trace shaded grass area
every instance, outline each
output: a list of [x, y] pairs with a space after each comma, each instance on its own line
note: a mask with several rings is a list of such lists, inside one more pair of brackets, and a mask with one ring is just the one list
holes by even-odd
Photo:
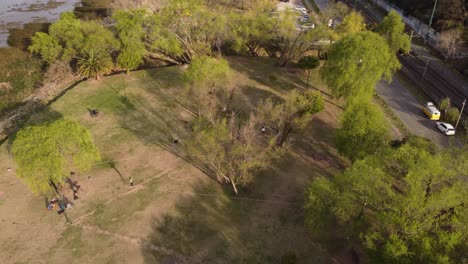
[[[326, 163], [314, 161], [310, 156], [316, 152], [324, 153], [338, 164], [342, 162], [333, 146], [337, 117], [341, 110], [339, 105], [328, 103], [324, 112], [316, 116], [310, 126], [301, 131], [293, 131], [292, 138], [293, 152], [260, 175], [251, 187], [241, 189], [240, 199], [234, 195], [229, 186], [221, 186], [207, 177], [195, 180], [191, 177], [195, 167], [202, 171], [204, 167], [192, 161], [184, 152], [183, 141], [191, 136], [184, 122], [193, 120], [193, 105], [185, 99], [186, 85], [181, 81], [182, 67], [167, 67], [107, 77], [100, 81], [91, 80], [80, 84], [51, 105], [48, 110], [34, 115], [28, 122], [32, 124], [62, 116], [78, 121], [89, 128], [105, 160], [115, 160], [114, 168], [106, 163], [97, 166], [95, 179], [106, 181], [100, 185], [102, 189], [83, 204], [76, 212], [91, 213], [80, 225], [67, 228], [47, 255], [51, 263], [59, 263], [64, 260], [71, 263], [84, 263], [91, 257], [93, 262], [106, 263], [170, 263], [172, 259], [180, 263], [278, 263], [282, 255], [289, 250], [295, 252], [299, 259], [298, 263], [320, 263], [330, 259], [326, 249], [338, 250], [343, 246], [331, 243], [317, 243], [304, 225], [303, 193], [312, 178], [320, 175], [331, 177], [342, 170]], [[305, 75], [294, 68], [276, 68], [272, 59], [260, 58], [230, 57], [229, 61], [236, 74], [236, 90], [234, 105], [246, 116], [267, 96], [280, 101], [293, 89], [305, 89]], [[173, 172], [149, 179], [164, 170], [151, 164], [159, 161], [150, 159], [162, 152], [168, 152], [186, 162], [187, 166], [173, 168]], [[129, 175], [135, 176], [137, 185], [147, 180], [138, 190], [108, 202], [113, 197], [129, 191], [124, 186]], [[311, 87], [325, 93], [316, 69], [311, 75]], [[103, 114], [98, 118], [90, 118], [87, 108], [100, 110]], [[182, 143], [178, 145], [171, 143], [174, 137], [182, 138]], [[100, 173], [107, 176], [112, 174], [113, 179], [101, 179]], [[87, 225], [103, 232], [86, 229]], [[275, 74], [276, 79], [268, 78]]]

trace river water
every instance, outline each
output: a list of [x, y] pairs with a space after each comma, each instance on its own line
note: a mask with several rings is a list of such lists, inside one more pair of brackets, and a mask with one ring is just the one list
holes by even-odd
[[43, 23], [56, 21], [63, 12], [74, 10], [75, 7], [81, 6], [81, 0], [0, 0], [0, 47], [4, 47], [7, 46], [7, 40], [10, 29], [15, 29], [22, 28], [25, 23]]

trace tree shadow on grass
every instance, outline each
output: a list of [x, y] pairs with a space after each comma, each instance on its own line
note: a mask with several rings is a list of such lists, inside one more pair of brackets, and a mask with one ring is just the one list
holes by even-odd
[[285, 68], [279, 68], [274, 66], [272, 60], [268, 58], [263, 58], [259, 57], [254, 60], [252, 58], [238, 57], [228, 57], [232, 69], [244, 74], [251, 79], [257, 82], [270, 87], [280, 93], [285, 93], [297, 87], [305, 87], [306, 83], [295, 75], [295, 74], [287, 72]]
[[259, 105], [262, 100], [266, 100], [267, 98], [271, 98], [274, 103], [280, 103], [284, 102], [284, 99], [275, 94], [270, 91], [253, 86], [248, 85], [241, 87], [243, 93], [239, 96], [235, 97], [234, 102], [242, 108], [245, 108], [246, 110], [253, 111]]
[[190, 128], [180, 114], [180, 110], [176, 107], [161, 104], [162, 99], [158, 97], [158, 102], [149, 101], [148, 99], [141, 96], [131, 95], [127, 104], [132, 104], [131, 108], [122, 109], [118, 116], [118, 120], [122, 128], [131, 132], [146, 143], [153, 144], [173, 154], [198, 168], [215, 181], [216, 177], [213, 172], [202, 163], [186, 154], [183, 144], [185, 144], [184, 140], [190, 138]]
[[[147, 241], [141, 249], [146, 263], [279, 263], [282, 254], [289, 250], [296, 252], [298, 256], [302, 258], [298, 263], [309, 263], [310, 256], [319, 255], [317, 248], [303, 228], [303, 217], [302, 204], [294, 201], [290, 204], [268, 204], [264, 201], [252, 200], [261, 196], [257, 193], [250, 193], [247, 198], [245, 194], [233, 198], [231, 190], [201, 184], [195, 187], [192, 192], [186, 194], [183, 199], [179, 199], [173, 210], [162, 216], [152, 219], [152, 232], [147, 236]], [[279, 212], [275, 211], [279, 207], [283, 208]]]

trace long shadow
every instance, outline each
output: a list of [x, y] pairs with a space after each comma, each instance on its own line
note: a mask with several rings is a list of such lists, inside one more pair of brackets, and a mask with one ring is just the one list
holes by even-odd
[[313, 166], [309, 161], [313, 160], [327, 163], [332, 166], [340, 170], [344, 170], [344, 162], [340, 156], [333, 147], [335, 143], [336, 128], [329, 125], [329, 123], [325, 122], [321, 119], [314, 117], [309, 127], [292, 135], [292, 151], [305, 159], [306, 166]]
[[[208, 169], [205, 165], [187, 154], [183, 148], [184, 140], [190, 137], [190, 130], [187, 126], [186, 122], [179, 115], [178, 110], [162, 105], [150, 104], [145, 98], [134, 96], [129, 96], [127, 104], [132, 106], [121, 110], [122, 112], [117, 116], [121, 127], [131, 132], [147, 143], [153, 144], [171, 153], [193, 165], [199, 169], [215, 181], [216, 177], [212, 171]], [[173, 142], [177, 139], [178, 143]]]
[[118, 168], [117, 169], [116, 164], [114, 161], [110, 161], [112, 162], [109, 162], [110, 167], [115, 171], [123, 183], [125, 180], [125, 178]]
[[[250, 193], [248, 197], [242, 193], [239, 197], [232, 197], [232, 192], [226, 189], [220, 190], [208, 185], [200, 184], [178, 201], [170, 212], [152, 219], [152, 231], [147, 237], [142, 250], [145, 263], [268, 263], [279, 263], [282, 254], [288, 251], [293, 251], [300, 257], [307, 259], [316, 250], [316, 246], [308, 235], [299, 226], [303, 226], [304, 220], [302, 205], [298, 200], [273, 201], [269, 204], [262, 200], [262, 195], [257, 193]], [[282, 207], [277, 213], [274, 208]], [[264, 207], [273, 209], [263, 211]]]
[[[275, 67], [272, 59], [258, 57], [254, 62], [250, 58], [236, 57], [228, 58], [231, 68], [239, 72], [247, 75], [251, 79], [257, 82], [270, 87], [274, 89], [278, 92], [283, 93], [290, 91], [298, 87], [305, 87], [306, 83], [295, 75], [287, 72], [285, 68], [281, 68]], [[274, 80], [270, 80], [270, 76], [274, 76]], [[248, 62], [246, 61], [248, 58]]]

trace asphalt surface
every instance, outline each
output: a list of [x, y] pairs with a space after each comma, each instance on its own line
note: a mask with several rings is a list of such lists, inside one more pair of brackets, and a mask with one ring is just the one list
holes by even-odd
[[[291, 0], [288, 2], [279, 2], [277, 5], [277, 10], [280, 11], [289, 8], [289, 9], [293, 9], [297, 6], [304, 7], [303, 2], [300, 0]], [[309, 9], [309, 7], [305, 7], [308, 9]]]
[[[440, 147], [444, 148], [453, 145], [462, 145], [454, 136], [446, 136], [443, 134], [436, 128], [435, 121], [429, 120], [422, 111], [422, 107], [421, 103], [410, 91], [406, 86], [410, 84], [401, 81], [404, 75], [406, 77], [404, 69], [395, 74], [391, 83], [380, 81], [376, 86], [376, 91], [392, 109], [394, 113], [398, 116], [407, 127], [412, 134], [428, 138]], [[381, 20], [384, 17], [380, 14], [376, 14], [371, 10], [372, 8], [367, 1], [360, 0], [360, 4], [366, 12], [372, 12], [373, 15], [378, 17], [373, 19]], [[315, 0], [315, 2], [320, 8], [326, 6], [328, 0]], [[434, 78], [435, 78], [440, 77], [435, 75]]]
[[461, 144], [452, 136], [446, 136], [437, 129], [435, 124], [436, 122], [427, 118], [422, 111], [422, 106], [414, 95], [406, 88], [404, 83], [400, 80], [401, 76], [401, 72], [399, 72], [394, 75], [392, 82], [390, 84], [384, 81], [380, 81], [376, 86], [376, 91], [392, 109], [393, 111], [402, 121], [408, 128], [411, 133], [415, 135], [427, 138], [439, 146], [444, 148], [454, 144]]
[[320, 10], [324, 10], [328, 7], [329, 1], [327, 0], [313, 0], [317, 6]]

